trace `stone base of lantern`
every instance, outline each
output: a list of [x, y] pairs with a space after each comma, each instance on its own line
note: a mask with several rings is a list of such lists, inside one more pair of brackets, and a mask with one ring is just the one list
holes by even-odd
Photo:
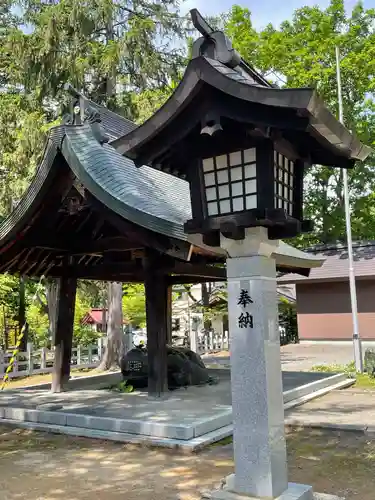
[[[223, 484], [222, 489], [215, 490], [211, 492], [208, 492], [202, 495], [202, 499], [213, 500], [316, 500], [318, 497], [313, 494], [312, 487], [307, 485], [293, 483], [289, 483], [286, 491], [276, 498], [269, 499], [249, 496], [243, 494], [239, 494], [234, 491], [234, 473], [233, 475], [228, 476]], [[327, 500], [340, 500], [336, 497], [328, 497]]]
[[232, 490], [234, 483], [234, 474], [232, 474], [223, 481], [221, 489], [210, 491], [212, 492], [206, 492], [202, 494], [202, 500], [345, 500], [344, 498], [336, 496], [336, 495], [320, 493], [313, 493], [312, 486], [294, 483], [288, 483], [288, 489], [280, 496], [273, 499], [268, 499], [244, 495], [236, 493]]

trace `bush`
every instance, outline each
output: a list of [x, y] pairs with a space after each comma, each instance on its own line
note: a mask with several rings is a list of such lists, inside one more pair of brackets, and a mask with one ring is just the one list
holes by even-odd
[[365, 354], [364, 360], [365, 370], [370, 377], [375, 378], [375, 351], [372, 349], [366, 349]]
[[284, 345], [292, 343], [299, 343], [298, 334], [297, 317], [296, 308], [295, 304], [290, 302], [283, 298], [280, 298], [279, 305], [279, 326], [285, 330], [285, 335], [280, 337], [280, 341], [281, 345]]
[[76, 347], [80, 345], [86, 347], [93, 344], [96, 344], [98, 340], [103, 334], [99, 332], [94, 331], [90, 326], [84, 325], [75, 325], [74, 329], [73, 338], [73, 345]]

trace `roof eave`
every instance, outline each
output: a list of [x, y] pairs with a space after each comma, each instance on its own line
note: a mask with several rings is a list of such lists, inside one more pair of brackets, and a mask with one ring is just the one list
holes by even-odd
[[[308, 276], [310, 269], [321, 267], [325, 261], [324, 258], [315, 256], [307, 253], [295, 248], [288, 244], [280, 240], [278, 247], [274, 251], [273, 256], [275, 259], [277, 267], [284, 272], [301, 274], [303, 276]], [[189, 237], [189, 241], [194, 245], [204, 248], [210, 249], [210, 251], [215, 253], [220, 257], [227, 258], [227, 252], [223, 249], [219, 247], [207, 247], [202, 240], [202, 235], [198, 234], [191, 234]]]
[[330, 144], [337, 152], [339, 156], [347, 157], [349, 160], [358, 161], [364, 161], [372, 153], [372, 149], [360, 142], [356, 135], [348, 130], [329, 110], [321, 99], [314, 90], [306, 110], [310, 117], [311, 127], [315, 135], [322, 138]]
[[310, 101], [313, 93], [313, 89], [279, 89], [267, 87], [262, 87], [236, 81], [226, 76], [219, 71], [204, 57], [199, 57], [189, 62], [183, 77], [175, 91], [162, 107], [157, 110], [155, 114], [141, 125], [129, 133], [109, 143], [120, 153], [135, 160], [142, 148], [146, 148], [149, 141], [153, 139], [182, 112], [191, 101], [203, 84], [207, 84], [229, 95], [246, 101], [280, 108], [305, 109]]
[[125, 155], [134, 160], [137, 156], [136, 151], [145, 143], [153, 138], [171, 122], [173, 118], [185, 108], [198, 90], [199, 84], [204, 82], [199, 77], [199, 72], [196, 71], [197, 59], [189, 62], [182, 79], [172, 95], [169, 98], [157, 111], [157, 112], [142, 124], [129, 133], [110, 142], [111, 146], [115, 148], [120, 154]]
[[368, 157], [372, 150], [363, 144], [338, 121], [328, 109], [312, 88], [304, 88], [280, 89], [253, 85], [237, 81], [225, 75], [215, 68], [218, 63], [202, 56], [189, 62], [183, 78], [173, 94], [159, 110], [143, 124], [126, 135], [115, 140], [111, 144], [118, 152], [135, 160], [142, 149], [153, 139], [183, 111], [199, 90], [203, 82], [230, 96], [249, 102], [271, 107], [288, 109], [296, 111], [296, 117], [308, 117], [310, 125], [307, 130], [320, 142], [327, 145], [337, 156], [348, 160], [348, 167], [353, 166], [355, 161], [359, 160], [363, 161]]

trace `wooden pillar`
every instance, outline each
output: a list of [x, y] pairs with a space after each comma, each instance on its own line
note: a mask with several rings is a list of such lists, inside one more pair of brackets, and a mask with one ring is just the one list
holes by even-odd
[[75, 278], [60, 278], [59, 283], [56, 307], [56, 323], [54, 344], [55, 346], [55, 354], [52, 383], [52, 392], [63, 392], [70, 377], [70, 369], [72, 346], [75, 304], [77, 281]]
[[167, 331], [167, 277], [159, 272], [160, 264], [156, 255], [148, 251], [145, 260], [145, 269], [146, 273], [145, 284], [146, 306], [147, 336], [148, 364], [148, 395], [154, 397], [161, 397], [168, 391], [167, 374], [167, 351], [166, 347]]
[[167, 324], [167, 332], [166, 340], [168, 345], [172, 345], [172, 285], [167, 286], [167, 309], [166, 314], [167, 314], [166, 318]]

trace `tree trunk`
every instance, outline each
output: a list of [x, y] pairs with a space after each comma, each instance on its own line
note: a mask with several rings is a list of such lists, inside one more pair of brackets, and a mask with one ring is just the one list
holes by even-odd
[[28, 335], [28, 326], [26, 320], [26, 308], [25, 285], [25, 279], [22, 275], [20, 278], [19, 293], [19, 332], [21, 333], [23, 328], [24, 330], [23, 336], [20, 344], [20, 351], [24, 353], [27, 349]]
[[59, 289], [57, 280], [49, 280], [46, 286], [46, 291], [48, 312], [49, 328], [51, 339], [51, 344], [54, 345], [55, 339], [56, 324], [57, 310], [57, 305], [58, 293]]
[[108, 297], [106, 296], [108, 293], [109, 287], [108, 289], [108, 285], [106, 288], [107, 290], [107, 294], [104, 288], [103, 292], [102, 309], [102, 322], [101, 331], [102, 333], [106, 333], [107, 331], [107, 301]]
[[102, 370], [107, 370], [120, 365], [120, 361], [124, 351], [123, 319], [122, 312], [122, 283], [116, 282], [111, 282], [108, 287], [108, 318], [107, 339], [107, 343], [103, 358], [98, 368]]
[[[122, 283], [116, 282], [108, 283], [108, 295], [107, 300], [108, 306], [107, 329], [107, 343], [103, 358], [99, 366], [100, 370], [109, 370], [110, 368], [119, 366], [125, 347], [123, 328], [122, 299]], [[105, 81], [106, 103], [108, 108], [113, 110], [114, 106], [113, 102], [116, 91], [116, 66], [112, 65], [109, 69]], [[112, 9], [107, 16], [109, 16], [106, 23], [106, 42], [107, 44], [114, 40], [113, 15]], [[103, 328], [106, 328], [104, 323]]]
[[[206, 311], [209, 305], [210, 294], [211, 290], [211, 284], [209, 283], [202, 283], [201, 286], [202, 303], [203, 307], [203, 315], [205, 316]], [[206, 319], [204, 319], [204, 329], [208, 331], [211, 327], [211, 321]]]

